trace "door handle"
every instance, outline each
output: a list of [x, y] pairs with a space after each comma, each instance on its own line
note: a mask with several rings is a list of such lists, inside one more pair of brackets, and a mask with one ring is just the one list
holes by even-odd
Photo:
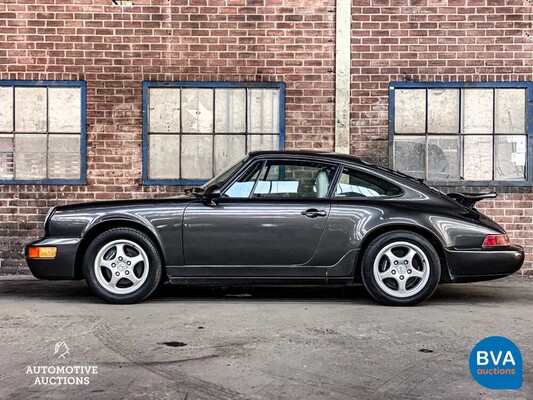
[[301, 215], [303, 215], [309, 218], [315, 218], [320, 216], [321, 217], [325, 217], [327, 214], [325, 210], [318, 210], [313, 208], [301, 212]]

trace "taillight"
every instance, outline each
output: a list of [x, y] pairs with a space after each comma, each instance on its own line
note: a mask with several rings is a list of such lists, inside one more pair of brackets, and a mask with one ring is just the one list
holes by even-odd
[[506, 234], [501, 234], [499, 235], [487, 235], [485, 238], [483, 243], [483, 247], [498, 247], [509, 246], [510, 244], [510, 240], [508, 235]]

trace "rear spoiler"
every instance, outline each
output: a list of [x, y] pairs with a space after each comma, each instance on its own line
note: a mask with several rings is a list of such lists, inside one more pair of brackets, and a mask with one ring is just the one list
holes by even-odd
[[458, 202], [464, 206], [469, 208], [473, 208], [476, 203], [484, 199], [494, 198], [498, 197], [496, 192], [487, 192], [485, 193], [452, 193], [446, 194], [450, 197]]

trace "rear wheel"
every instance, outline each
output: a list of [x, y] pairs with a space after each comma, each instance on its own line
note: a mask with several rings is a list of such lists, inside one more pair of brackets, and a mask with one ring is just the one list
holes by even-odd
[[419, 304], [431, 296], [437, 287], [440, 277], [441, 270], [439, 257], [431, 243], [419, 234], [407, 231], [393, 231], [381, 235], [371, 242], [364, 254], [362, 261], [362, 280], [367, 291], [378, 301], [386, 305], [409, 306]]
[[106, 301], [112, 303], [133, 303], [141, 301], [153, 293], [161, 280], [162, 270], [161, 260], [157, 249], [152, 240], [143, 233], [137, 230], [128, 228], [115, 228], [101, 234], [92, 241], [85, 254], [83, 266], [84, 270], [84, 275], [88, 285], [95, 294]]

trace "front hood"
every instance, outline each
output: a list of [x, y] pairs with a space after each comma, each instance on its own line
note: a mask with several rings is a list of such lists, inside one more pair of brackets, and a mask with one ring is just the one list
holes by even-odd
[[150, 204], [157, 205], [173, 203], [181, 204], [182, 203], [187, 203], [197, 199], [197, 196], [187, 195], [179, 195], [177, 196], [155, 199], [137, 199], [119, 200], [93, 201], [57, 206], [55, 208], [55, 212], [60, 211], [67, 211], [87, 209], [108, 208], [115, 209], [115, 208], [143, 206], [150, 205]]

